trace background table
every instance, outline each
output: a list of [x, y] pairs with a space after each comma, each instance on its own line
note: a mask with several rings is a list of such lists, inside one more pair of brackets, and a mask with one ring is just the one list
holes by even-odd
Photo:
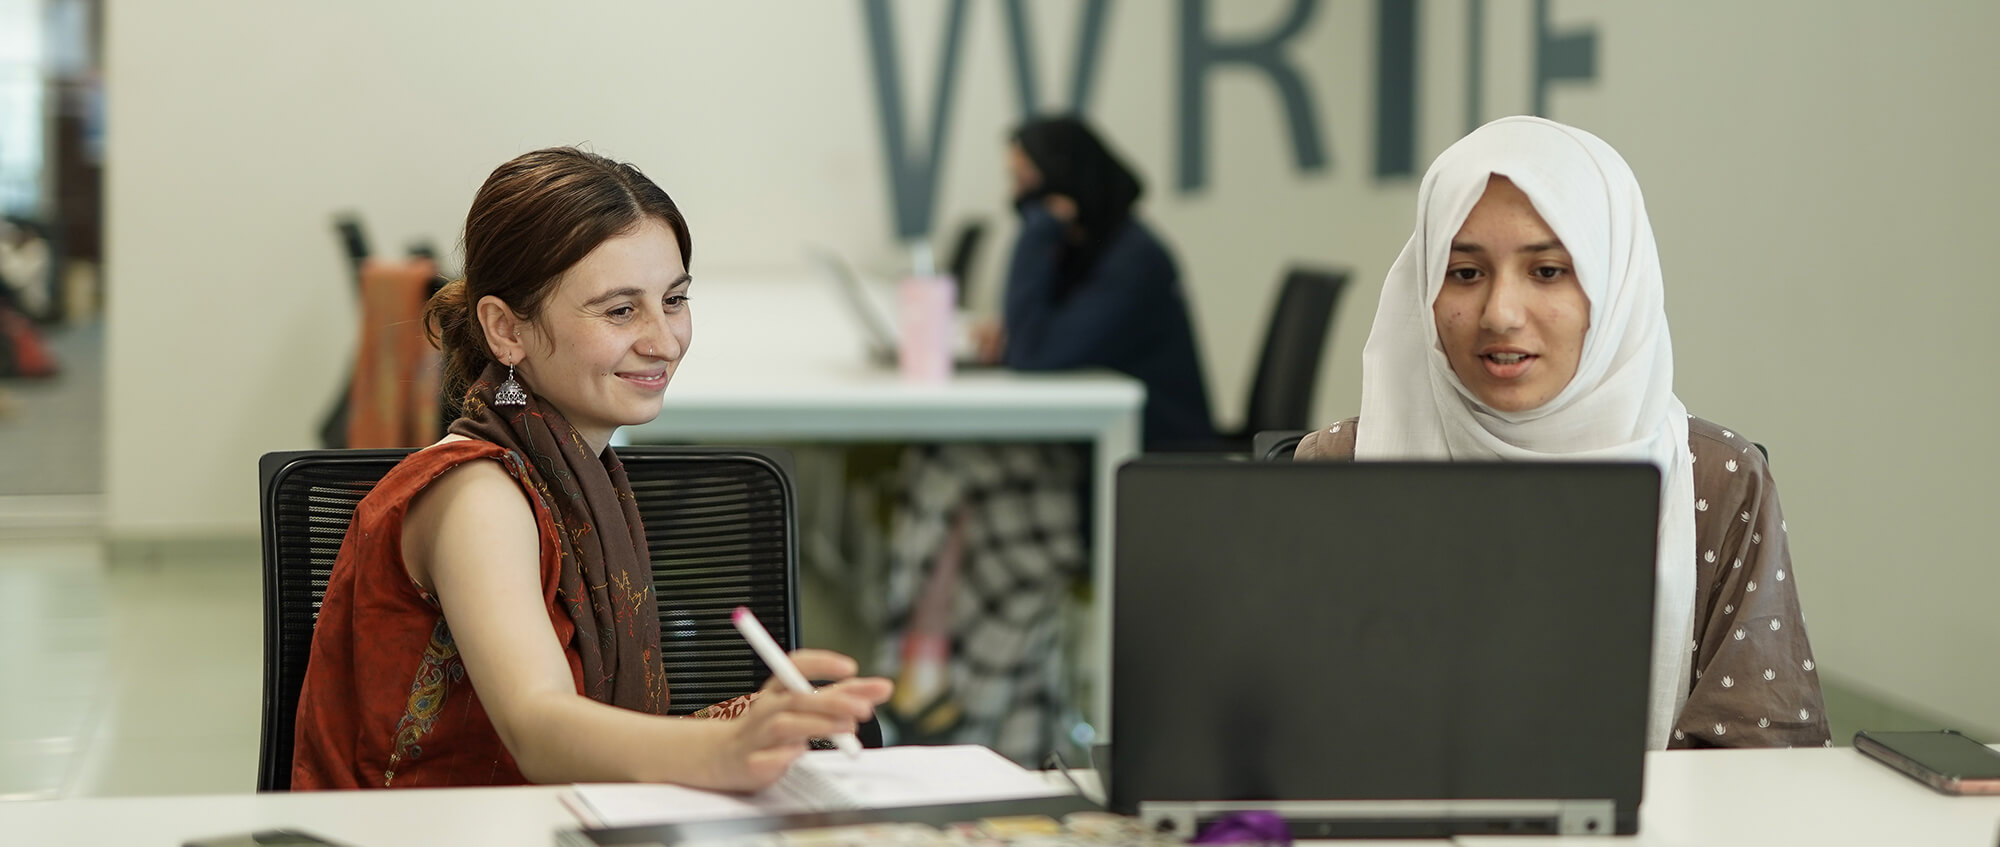
[[663, 413], [653, 423], [622, 429], [618, 443], [719, 442], [742, 444], [777, 441], [826, 443], [979, 441], [984, 442], [1088, 442], [1092, 449], [1092, 606], [1078, 652], [1086, 715], [1101, 734], [1109, 728], [1108, 686], [1111, 573], [1112, 500], [1116, 467], [1139, 453], [1144, 385], [1113, 372], [1023, 373], [994, 368], [962, 370], [946, 383], [921, 384], [904, 381], [893, 368], [869, 361], [862, 331], [831, 282], [809, 278], [738, 278], [710, 280], [698, 276], [691, 290], [695, 338], [667, 391]]

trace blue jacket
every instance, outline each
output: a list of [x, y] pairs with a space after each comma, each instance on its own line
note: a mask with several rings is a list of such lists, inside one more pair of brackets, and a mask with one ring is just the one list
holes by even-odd
[[1037, 203], [1025, 206], [1021, 231], [1010, 261], [1004, 299], [1005, 365], [1020, 370], [1108, 368], [1141, 380], [1147, 388], [1143, 436], [1146, 446], [1206, 440], [1214, 436], [1205, 382], [1176, 263], [1159, 240], [1137, 218], [1129, 217], [1106, 242], [1086, 276], [1059, 298], [1058, 278], [1065, 225]]

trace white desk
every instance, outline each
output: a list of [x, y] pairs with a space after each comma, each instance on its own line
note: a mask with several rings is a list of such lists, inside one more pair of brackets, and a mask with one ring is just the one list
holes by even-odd
[[[1482, 847], [1527, 847], [1550, 844], [1608, 847], [1732, 847], [1736, 845], [1903, 845], [1993, 847], [2000, 838], [2000, 797], [1947, 797], [1845, 748], [1804, 750], [1676, 751], [1650, 754], [1640, 833], [1634, 837], [1547, 838], [1467, 837], [1453, 843]], [[188, 838], [282, 827], [302, 828], [361, 847], [547, 846], [555, 830], [577, 826], [558, 799], [562, 787], [381, 791], [156, 798], [119, 798], [0, 803], [0, 843], [11, 845], [179, 845]], [[1397, 845], [1444, 843], [1397, 841]], [[1095, 783], [1085, 771], [1086, 788]]]
[[744, 444], [775, 440], [833, 443], [900, 441], [1088, 442], [1093, 446], [1093, 606], [1081, 651], [1089, 675], [1098, 682], [1087, 691], [1086, 714], [1101, 733], [1109, 726], [1108, 674], [1111, 585], [1112, 499], [1116, 466], [1139, 453], [1144, 385], [1117, 373], [1026, 374], [997, 369], [960, 371], [950, 382], [932, 385], [905, 383], [894, 370], [869, 363], [861, 331], [829, 282], [812, 279], [759, 278], [709, 279], [699, 276], [691, 291], [695, 339], [667, 391], [664, 412], [651, 424], [623, 429], [620, 442], [702, 441]]
[[106, 798], [0, 803], [0, 843], [25, 847], [113, 847], [177, 847], [189, 839], [293, 827], [355, 847], [450, 847], [454, 845], [528, 845], [550, 847], [555, 830], [577, 827], [577, 820], [559, 802], [562, 787], [459, 789], [251, 794], [180, 797]]
[[1639, 835], [1632, 837], [1549, 838], [1465, 837], [1455, 843], [1485, 847], [1526, 847], [1530, 844], [1595, 845], [1610, 847], [1698, 847], [1705, 845], [1883, 845], [1992, 847], [2000, 842], [2000, 797], [1954, 797], [1943, 795], [1849, 748], [1793, 750], [1702, 750], [1649, 753]]

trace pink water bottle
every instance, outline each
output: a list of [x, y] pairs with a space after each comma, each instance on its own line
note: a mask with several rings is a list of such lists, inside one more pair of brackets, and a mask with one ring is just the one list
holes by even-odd
[[906, 381], [933, 383], [948, 381], [951, 375], [953, 366], [953, 339], [956, 304], [956, 284], [954, 278], [938, 275], [916, 275], [901, 280], [898, 291], [899, 349], [899, 371]]

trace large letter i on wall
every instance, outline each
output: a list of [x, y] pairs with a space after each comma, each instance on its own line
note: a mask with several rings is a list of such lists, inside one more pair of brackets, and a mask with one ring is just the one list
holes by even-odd
[[1532, 110], [1535, 115], [1544, 116], [1548, 114], [1547, 93], [1551, 83], [1557, 81], [1585, 81], [1595, 79], [1596, 32], [1588, 30], [1558, 33], [1552, 31], [1550, 25], [1549, 0], [1535, 0], [1535, 38], [1536, 58]]

